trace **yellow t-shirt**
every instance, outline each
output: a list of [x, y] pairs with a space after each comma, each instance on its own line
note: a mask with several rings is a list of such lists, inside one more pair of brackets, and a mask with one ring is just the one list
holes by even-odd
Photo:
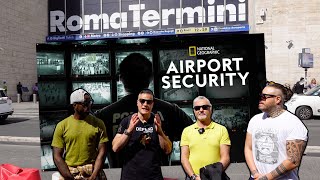
[[77, 120], [71, 115], [57, 124], [53, 137], [52, 145], [53, 147], [64, 148], [66, 152], [65, 157], [65, 161], [68, 166], [75, 166], [88, 164], [94, 162], [97, 156], [98, 152], [98, 146], [100, 143], [104, 143], [108, 141], [105, 124], [104, 126], [103, 121], [91, 115], [87, 116], [84, 120]]
[[220, 145], [224, 144], [227, 145], [231, 145], [231, 144], [227, 129], [223, 126], [215, 122], [211, 122], [209, 126], [206, 127], [205, 131], [202, 135], [198, 132], [199, 128], [196, 123], [185, 128], [182, 133], [181, 139], [180, 146], [189, 146], [190, 155], [189, 156], [189, 161], [195, 174], [199, 174], [200, 168], [213, 163], [220, 161]]

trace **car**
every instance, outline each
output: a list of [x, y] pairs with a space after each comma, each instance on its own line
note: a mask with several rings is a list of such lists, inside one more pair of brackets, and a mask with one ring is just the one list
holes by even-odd
[[5, 94], [5, 89], [1, 88], [0, 89], [0, 120], [4, 120], [7, 119], [8, 115], [12, 115], [14, 111], [13, 107], [12, 106], [12, 102], [11, 98], [7, 97], [6, 92]]
[[306, 120], [311, 118], [313, 116], [320, 116], [320, 85], [317, 86], [309, 90], [303, 94], [294, 94], [291, 99], [287, 102], [285, 104], [287, 108], [287, 110], [294, 114], [299, 118], [302, 120]]

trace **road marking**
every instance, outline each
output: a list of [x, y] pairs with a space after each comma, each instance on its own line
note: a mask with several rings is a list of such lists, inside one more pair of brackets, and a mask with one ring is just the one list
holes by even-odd
[[23, 142], [36, 143], [40, 143], [40, 137], [22, 137], [6, 136], [0, 136], [0, 142]]
[[306, 154], [311, 153], [320, 153], [320, 146], [307, 146], [306, 150], [305, 151]]

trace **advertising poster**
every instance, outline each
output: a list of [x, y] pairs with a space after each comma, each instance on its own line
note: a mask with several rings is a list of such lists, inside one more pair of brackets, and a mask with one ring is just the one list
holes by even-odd
[[[92, 96], [94, 100], [93, 109], [94, 115], [103, 120], [107, 128], [107, 133], [109, 138], [105, 168], [119, 168], [122, 164], [121, 152], [115, 154], [111, 148], [112, 139], [117, 132], [121, 120], [131, 114], [137, 112], [137, 96], [134, 91], [129, 92], [124, 76], [119, 74], [119, 67], [123, 59], [128, 55], [135, 52], [143, 54], [152, 64], [150, 77], [133, 75], [134, 79], [129, 82], [135, 84], [144, 84], [145, 88], [149, 88], [154, 91], [156, 97], [153, 112], [159, 114], [162, 121], [163, 129], [173, 143], [173, 150], [168, 156], [162, 155], [163, 166], [180, 164], [180, 148], [179, 144], [182, 131], [185, 127], [195, 122], [195, 118], [192, 107], [193, 99], [199, 95], [207, 97], [213, 105], [212, 120], [225, 126], [228, 130], [231, 141], [231, 162], [244, 162], [244, 156], [243, 152], [246, 129], [250, 118], [259, 112], [258, 107], [259, 93], [264, 86], [266, 81], [265, 65], [264, 34], [241, 34], [209, 35], [204, 34], [193, 36], [172, 36], [145, 38], [144, 44], [140, 42], [141, 38], [128, 39], [128, 43], [124, 43], [125, 39], [112, 39], [103, 45], [88, 45], [82, 46], [79, 41], [76, 49], [72, 44], [55, 45], [41, 44], [37, 45], [37, 60], [42, 61], [49, 56], [63, 58], [64, 70], [61, 76], [46, 73], [38, 62], [39, 71], [40, 119], [41, 145], [42, 149], [41, 164], [43, 170], [51, 170], [56, 168], [53, 162], [51, 143], [55, 125], [62, 120], [70, 115], [70, 95], [73, 90], [81, 87], [87, 90]], [[65, 50], [58, 55], [50, 55], [57, 52], [57, 48]]]

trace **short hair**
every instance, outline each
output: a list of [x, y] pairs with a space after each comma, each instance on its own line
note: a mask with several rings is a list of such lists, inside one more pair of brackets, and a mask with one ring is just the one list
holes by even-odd
[[210, 106], [212, 106], [212, 105], [209, 99], [204, 96], [200, 96], [196, 97], [193, 101], [193, 107], [194, 107], [195, 102], [202, 99], [206, 99], [209, 103]]
[[267, 87], [272, 87], [281, 91], [282, 95], [281, 96], [283, 100], [283, 103], [288, 102], [286, 101], [290, 100], [293, 95], [293, 93], [291, 89], [279, 83], [272, 82], [272, 83], [267, 84]]
[[142, 94], [148, 94], [152, 95], [152, 96], [154, 100], [154, 94], [152, 90], [148, 89], [144, 89], [140, 91], [139, 94], [139, 95]]
[[143, 55], [139, 53], [132, 53], [125, 57], [124, 59], [120, 64], [119, 66], [120, 78], [124, 85], [125, 89], [135, 92], [139, 92], [140, 90], [144, 88], [148, 88], [152, 78], [152, 63]]

